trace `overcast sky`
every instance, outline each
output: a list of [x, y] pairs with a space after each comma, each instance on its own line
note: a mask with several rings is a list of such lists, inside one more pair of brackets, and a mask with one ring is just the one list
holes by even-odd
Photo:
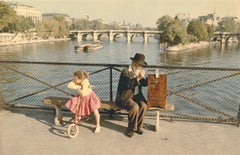
[[[222, 17], [227, 16], [231, 16], [240, 17], [240, 0], [15, 0], [13, 2], [17, 2], [30, 5], [36, 8], [43, 13], [65, 13], [72, 17], [77, 18], [86, 18], [86, 16], [89, 16], [90, 20], [100, 18], [106, 21], [112, 22], [113, 21], [123, 23], [124, 19], [127, 23], [131, 22], [133, 24], [141, 24], [144, 26], [156, 27], [156, 20], [165, 15], [169, 15], [173, 17], [178, 13], [190, 13], [190, 17], [193, 18], [199, 16], [206, 15], [215, 11], [216, 15]], [[12, 0], [2, 0], [8, 2], [12, 2]]]

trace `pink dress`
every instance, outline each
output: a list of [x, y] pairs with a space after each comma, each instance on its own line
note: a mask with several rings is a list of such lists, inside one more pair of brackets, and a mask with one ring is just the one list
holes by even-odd
[[[78, 90], [78, 95], [68, 100], [65, 105], [70, 111], [77, 115], [81, 116], [85, 116], [89, 115], [97, 109], [99, 109], [101, 105], [101, 103], [99, 97], [94, 93], [96, 92], [92, 91], [91, 87], [88, 80], [86, 78], [83, 82], [82, 87], [84, 88], [80, 89], [75, 89]], [[70, 89], [74, 89], [76, 88], [73, 83], [70, 82], [68, 86]], [[72, 86], [69, 86], [70, 85]]]

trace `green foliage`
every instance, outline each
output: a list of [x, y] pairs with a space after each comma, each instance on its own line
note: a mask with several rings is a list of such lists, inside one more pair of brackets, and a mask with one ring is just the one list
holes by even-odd
[[33, 21], [31, 20], [33, 19], [22, 17], [24, 16], [19, 16], [15, 19], [17, 19], [15, 23], [16, 23], [15, 30], [18, 32], [25, 32], [33, 28], [34, 28], [35, 25]]
[[[184, 23], [177, 19], [174, 20], [170, 22], [166, 25], [164, 23], [164, 26], [158, 26], [164, 31], [163, 35], [160, 36], [160, 41], [162, 42], [166, 42], [170, 44], [171, 46], [173, 45], [184, 44], [188, 42], [188, 35], [186, 31], [186, 27]], [[157, 21], [163, 21], [161, 19]], [[160, 24], [161, 24], [161, 22], [157, 22]], [[162, 28], [165, 27], [164, 29]], [[164, 17], [165, 19], [165, 16]]]
[[234, 20], [232, 17], [228, 17], [224, 18], [221, 22], [218, 23], [220, 32], [238, 32], [239, 30], [239, 24], [235, 21]]
[[0, 2], [0, 31], [5, 32], [24, 32], [34, 27], [35, 26], [32, 20], [28, 18], [24, 18], [23, 16], [17, 16], [17, 15], [13, 9], [7, 4], [1, 1]]
[[14, 29], [14, 26], [16, 19], [17, 16], [14, 10], [8, 5], [4, 2], [0, 1], [0, 31], [12, 31], [13, 33]]
[[105, 25], [101, 24], [103, 23], [98, 20], [93, 20], [92, 23], [92, 29], [95, 30], [102, 30], [104, 26]]
[[89, 20], [83, 19], [78, 19], [77, 22], [76, 20], [74, 24], [73, 22], [73, 26], [72, 26], [74, 30], [86, 30], [90, 29], [90, 25], [91, 25]]
[[166, 42], [170, 45], [172, 46], [173, 45], [184, 44], [199, 41], [203, 41], [207, 40], [213, 36], [213, 27], [207, 24], [205, 24], [199, 21], [193, 21], [189, 23], [187, 27], [186, 26], [183, 22], [176, 18], [174, 19], [167, 15], [166, 15], [157, 20], [157, 28], [159, 31], [163, 31], [163, 33], [160, 37], [160, 42]]
[[208, 39], [212, 38], [214, 35], [214, 30], [212, 25], [206, 24], [207, 28], [208, 35]]
[[100, 20], [95, 20], [91, 21], [84, 19], [79, 19], [75, 21], [71, 27], [72, 29], [77, 30], [93, 30], [91, 29], [96, 30], [116, 30], [121, 29], [120, 25], [116, 24], [112, 23], [114, 24], [108, 24], [104, 23]]
[[69, 34], [69, 30], [68, 28], [69, 26], [64, 17], [60, 16], [54, 16], [53, 19], [43, 21], [43, 22], [38, 24], [37, 29], [37, 35], [45, 39], [50, 38], [61, 38], [67, 36]]
[[197, 37], [198, 41], [205, 41], [209, 39], [210, 38], [211, 28], [209, 27], [205, 24], [199, 21], [191, 21], [188, 26], [187, 29], [188, 34], [192, 35]]
[[158, 25], [157, 28], [159, 31], [163, 31], [166, 30], [167, 26], [168, 28], [169, 23], [173, 22], [175, 20], [173, 18], [168, 15], [166, 15], [162, 17], [158, 19], [159, 20], [155, 23]]

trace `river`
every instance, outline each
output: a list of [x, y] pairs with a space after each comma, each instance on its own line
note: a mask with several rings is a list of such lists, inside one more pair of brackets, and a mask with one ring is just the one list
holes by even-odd
[[201, 49], [194, 49], [186, 51], [182, 51], [175, 53], [167, 53], [161, 52], [158, 41], [152, 38], [151, 37], [148, 43], [143, 43], [142, 37], [135, 37], [131, 43], [126, 42], [125, 38], [117, 38], [115, 42], [103, 41], [104, 47], [98, 50], [90, 52], [74, 52], [74, 46], [76, 45], [85, 43], [90, 41], [77, 42], [77, 40], [73, 41], [64, 41], [36, 43], [20, 45], [8, 46], [0, 46], [0, 60], [24, 61], [43, 62], [59, 62], [82, 63], [96, 63], [119, 64], [127, 64], [131, 62], [129, 58], [134, 56], [136, 52], [144, 53], [146, 57], [146, 62], [151, 65], [178, 66], [188, 66], [205, 67], [236, 68], [240, 68], [240, 50], [239, 43], [233, 43], [222, 45], [212, 45], [209, 47]]

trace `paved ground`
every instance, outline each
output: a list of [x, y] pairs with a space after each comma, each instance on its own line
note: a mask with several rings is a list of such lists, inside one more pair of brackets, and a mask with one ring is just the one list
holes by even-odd
[[[128, 138], [125, 134], [125, 131], [127, 123], [127, 117], [124, 115], [117, 115], [114, 119], [110, 119], [106, 115], [102, 115], [101, 125], [102, 124], [101, 134], [93, 134], [94, 126], [94, 119], [83, 123], [83, 126], [79, 126], [80, 132], [79, 136], [74, 139], [68, 138], [66, 132], [66, 126], [62, 127], [53, 126], [53, 115], [52, 111], [46, 111], [27, 109], [13, 109], [8, 111], [4, 110], [0, 112], [0, 155], [55, 155], [71, 155], [75, 154], [82, 155], [123, 155], [127, 154], [136, 155], [216, 155], [239, 155], [240, 149], [240, 128], [233, 125], [179, 121], [170, 122], [165, 120], [160, 120], [160, 131], [157, 133], [153, 131], [154, 120], [150, 117], [146, 118], [144, 127], [145, 135], [139, 135], [135, 134], [132, 138]], [[64, 113], [64, 119], [69, 121], [71, 117], [70, 113]]]

